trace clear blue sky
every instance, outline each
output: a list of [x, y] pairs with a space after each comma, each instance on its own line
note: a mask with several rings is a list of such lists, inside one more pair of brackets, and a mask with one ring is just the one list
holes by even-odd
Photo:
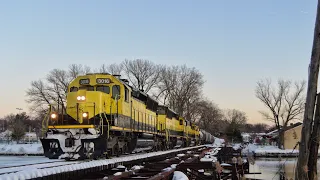
[[110, 63], [119, 62], [126, 58], [146, 58], [157, 63], [168, 64], [186, 64], [191, 67], [195, 67], [203, 73], [206, 83], [204, 88], [205, 94], [222, 108], [235, 108], [246, 112], [251, 123], [262, 121], [258, 111], [264, 108], [260, 102], [255, 98], [254, 91], [256, 81], [260, 78], [270, 77], [275, 80], [279, 77], [295, 80], [307, 79], [307, 70], [309, 62], [312, 43], [317, 1], [313, 0], [228, 0], [213, 0], [193, 1], [189, 0], [161, 1], [139, 0], [131, 1], [88, 1], [74, 0], [64, 1], [60, 0], [52, 1], [21, 1], [0, 1], [0, 57], [1, 61], [0, 72], [2, 83], [0, 91], [0, 116], [17, 112], [16, 107], [27, 109], [25, 101], [25, 92], [31, 81], [43, 78], [52, 68], [67, 68], [69, 64], [76, 63], [85, 64], [95, 68], [104, 63]]

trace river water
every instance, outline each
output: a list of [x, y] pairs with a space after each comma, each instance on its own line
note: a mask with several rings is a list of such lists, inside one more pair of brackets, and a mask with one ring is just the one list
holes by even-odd
[[[298, 158], [256, 158], [250, 165], [250, 172], [261, 172], [261, 174], [252, 174], [244, 176], [247, 178], [259, 179], [274, 180], [287, 180], [294, 179], [294, 175], [297, 159]], [[318, 175], [320, 172], [320, 163], [318, 158], [317, 169], [318, 167]], [[320, 177], [317, 178], [320, 180]]]

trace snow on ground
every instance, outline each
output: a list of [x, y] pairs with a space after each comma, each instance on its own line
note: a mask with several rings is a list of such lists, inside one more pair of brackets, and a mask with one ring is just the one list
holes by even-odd
[[0, 139], [4, 139], [4, 140], [10, 137], [12, 133], [10, 130], [6, 130], [6, 131], [0, 133]]
[[264, 146], [252, 144], [248, 144], [243, 150], [242, 148], [242, 153], [244, 154], [251, 155], [255, 154], [261, 156], [263, 156], [269, 154], [295, 154], [299, 153], [299, 150], [295, 149], [296, 150], [290, 149], [280, 149], [276, 146], [272, 146], [270, 145]]
[[250, 154], [255, 152], [255, 150], [259, 147], [257, 145], [253, 144], [248, 144], [247, 146], [242, 149], [242, 153], [246, 154]]
[[0, 154], [5, 155], [23, 155], [27, 154], [32, 155], [43, 155], [43, 149], [41, 143], [27, 144], [21, 144], [12, 143], [8, 144], [0, 144]]
[[48, 162], [63, 161], [61, 160], [51, 160], [45, 157], [29, 156], [0, 156], [0, 171], [1, 173], [1, 168], [11, 166], [16, 166], [29, 164], [40, 163]]
[[279, 149], [278, 147], [274, 146], [265, 146], [263, 147], [258, 147], [255, 151], [255, 153], [260, 155], [264, 155], [268, 153], [269, 154], [291, 154], [295, 153], [293, 154], [299, 153], [299, 150], [287, 149]]
[[215, 147], [219, 147], [224, 146], [225, 141], [226, 140], [215, 137], [213, 145]]
[[221, 151], [221, 148], [213, 148], [215, 149], [211, 149], [207, 152], [206, 153], [204, 157], [199, 160], [202, 162], [216, 162], [217, 160], [217, 158], [215, 157], [218, 153], [220, 149]]
[[[142, 154], [138, 154], [114, 158], [111, 159], [95, 160], [87, 162], [75, 161], [77, 162], [55, 162], [48, 164], [34, 165], [26, 167], [10, 168], [9, 167], [10, 171], [8, 172], [8, 169], [2, 169], [5, 170], [10, 174], [0, 174], [0, 180], [1, 178], [12, 179], [19, 179], [34, 178], [41, 177], [53, 174], [65, 172], [78, 170], [95, 167], [122, 162], [124, 162], [161, 155], [169, 153], [183, 150], [187, 150], [191, 148], [196, 148], [194, 147], [190, 147], [188, 148], [177, 149], [166, 151], [161, 151]], [[195, 146], [198, 147], [204, 147], [202, 146]], [[58, 164], [61, 166], [56, 166]], [[14, 173], [9, 173], [12, 172]]]
[[243, 148], [242, 147], [241, 143], [237, 143], [233, 145], [233, 149], [236, 150]]
[[172, 180], [188, 180], [188, 178], [183, 172], [179, 171], [174, 171], [174, 174]]

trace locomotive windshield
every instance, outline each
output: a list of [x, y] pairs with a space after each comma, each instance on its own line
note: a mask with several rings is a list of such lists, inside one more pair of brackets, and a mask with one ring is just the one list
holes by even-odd
[[70, 90], [70, 92], [77, 92], [78, 91], [78, 87], [71, 87]]
[[83, 86], [78, 89], [86, 89], [88, 91], [94, 91], [94, 87], [92, 86]]
[[108, 86], [97, 86], [96, 89], [96, 91], [100, 91], [105, 93], [108, 94], [110, 93], [110, 87]]

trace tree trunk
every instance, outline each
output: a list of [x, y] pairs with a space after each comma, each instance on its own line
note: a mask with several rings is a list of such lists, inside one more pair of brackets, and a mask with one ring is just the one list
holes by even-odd
[[284, 132], [281, 128], [279, 131], [278, 142], [278, 147], [279, 149], [283, 149], [283, 144], [284, 136]]
[[318, 94], [317, 97], [317, 102], [315, 114], [314, 125], [312, 133], [310, 139], [310, 152], [308, 166], [309, 170], [308, 175], [310, 180], [317, 180], [317, 166], [318, 152], [320, 137], [320, 94]]
[[317, 87], [319, 69], [320, 43], [319, 39], [320, 31], [320, 26], [319, 22], [320, 18], [320, 0], [318, 0], [317, 12], [314, 33], [314, 37], [312, 51], [310, 67], [309, 71], [308, 86], [306, 101], [305, 106], [304, 118], [302, 127], [300, 143], [299, 148], [299, 155], [296, 169], [295, 174], [295, 180], [308, 180], [308, 168], [309, 148], [310, 133], [312, 130], [312, 125], [314, 110], [315, 102]]
[[283, 135], [282, 130], [280, 126], [277, 122], [276, 120], [275, 124], [276, 122], [276, 126], [278, 131], [278, 148], [281, 149], [282, 149]]

